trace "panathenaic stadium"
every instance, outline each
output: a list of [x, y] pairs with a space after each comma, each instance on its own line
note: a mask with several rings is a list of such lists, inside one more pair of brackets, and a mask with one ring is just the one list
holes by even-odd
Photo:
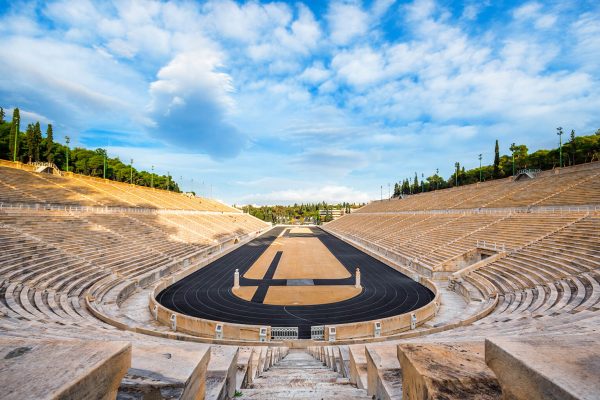
[[376, 201], [322, 226], [273, 226], [217, 201], [68, 173], [37, 173], [34, 166], [0, 160], [0, 397], [4, 399], [332, 399], [600, 399], [600, 163], [596, 162], [388, 200]]

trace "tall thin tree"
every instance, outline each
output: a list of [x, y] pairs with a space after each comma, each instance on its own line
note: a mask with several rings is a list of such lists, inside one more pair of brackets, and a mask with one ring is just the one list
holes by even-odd
[[54, 146], [53, 139], [53, 129], [52, 124], [48, 124], [46, 134], [46, 140], [45, 153], [44, 155], [46, 159], [49, 163], [53, 163], [53, 156], [54, 158], [53, 151]]
[[30, 164], [33, 160], [34, 152], [34, 124], [31, 123], [27, 125], [27, 126], [25, 134], [25, 139], [27, 146], [27, 154]]
[[3, 108], [1, 106], [0, 109], [0, 124], [4, 123], [5, 122], [4, 117], [5, 119], [5, 112]]
[[495, 147], [495, 154], [494, 159], [493, 170], [492, 175], [493, 173], [493, 178], [495, 179], [500, 177], [500, 171], [499, 167], [500, 161], [499, 147], [499, 143], [497, 139], [496, 138]]
[[19, 148], [18, 139], [20, 128], [20, 116], [19, 109], [15, 108], [13, 111], [12, 122], [10, 133], [9, 142], [9, 152], [12, 157], [14, 162], [17, 162]]
[[40, 148], [42, 141], [42, 136], [41, 127], [39, 122], [36, 122], [34, 126], [33, 143], [33, 158], [35, 162], [41, 161], [40, 160]]

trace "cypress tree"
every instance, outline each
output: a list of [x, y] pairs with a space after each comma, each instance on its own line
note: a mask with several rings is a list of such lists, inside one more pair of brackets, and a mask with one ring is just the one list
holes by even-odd
[[493, 168], [493, 177], [494, 179], [499, 178], [499, 168], [500, 160], [499, 147], [499, 143], [497, 139], [496, 138], [495, 147], [495, 154]]
[[[18, 137], [20, 120], [20, 116], [19, 109], [15, 108], [13, 111], [12, 124], [10, 132], [9, 143], [9, 156], [11, 160], [14, 157], [14, 162], [18, 159], [18, 154], [19, 148]], [[14, 156], [16, 154], [15, 158]]]
[[4, 118], [5, 116], [5, 112], [3, 108], [1, 106], [0, 109], [0, 124], [4, 123], [5, 122]]
[[42, 142], [42, 138], [41, 127], [39, 122], [35, 122], [37, 123], [34, 125], [33, 140], [33, 152], [32, 150], [34, 162], [35, 161], [36, 162], [40, 161], [40, 146]]
[[52, 163], [53, 161], [53, 129], [52, 124], [48, 124], [47, 129], [46, 136], [45, 157], [48, 162]]
[[413, 182], [413, 193], [418, 193], [419, 191], [419, 184], [418, 179], [416, 171], [415, 174]]
[[29, 159], [29, 163], [33, 162], [34, 150], [34, 125], [30, 123], [27, 127], [25, 135], [25, 139], [27, 144], [27, 154]]

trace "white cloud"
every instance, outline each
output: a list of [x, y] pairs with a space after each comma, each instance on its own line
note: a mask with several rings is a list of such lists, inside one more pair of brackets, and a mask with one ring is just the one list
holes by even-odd
[[297, 189], [289, 189], [273, 191], [266, 193], [257, 193], [243, 196], [240, 201], [241, 203], [266, 204], [291, 204], [296, 203], [319, 202], [324, 201], [328, 203], [350, 202], [359, 203], [368, 202], [370, 199], [368, 194], [359, 190], [349, 187], [341, 185], [326, 185], [326, 186]]
[[301, 80], [314, 85], [324, 81], [332, 74], [328, 69], [326, 69], [321, 61], [315, 61], [311, 66], [306, 68], [299, 77]]
[[230, 95], [233, 91], [231, 76], [217, 70], [221, 65], [221, 58], [218, 53], [205, 49], [197, 50], [179, 54], [158, 72], [156, 81], [150, 84], [150, 94], [152, 99], [149, 110], [154, 122], [152, 129], [157, 137], [182, 148], [193, 149], [220, 157], [236, 155], [245, 145], [245, 140], [242, 134], [225, 119], [235, 105]]
[[358, 5], [335, 2], [330, 4], [328, 12], [326, 17], [329, 25], [330, 37], [334, 44], [342, 45], [346, 45], [358, 37], [365, 34], [368, 30], [369, 26], [369, 16]]
[[336, 70], [341, 79], [352, 85], [359, 86], [367, 85], [378, 81], [382, 78], [383, 74], [384, 63], [381, 54], [368, 47], [360, 47], [347, 52], [343, 52], [335, 55], [331, 63], [332, 68]]

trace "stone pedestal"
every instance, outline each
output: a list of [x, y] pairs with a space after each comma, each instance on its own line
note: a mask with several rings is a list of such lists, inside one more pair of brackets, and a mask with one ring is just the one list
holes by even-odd
[[499, 400], [501, 396], [500, 385], [492, 372], [486, 365], [484, 359], [484, 343], [459, 342], [461, 343], [403, 344], [399, 345], [397, 355], [401, 366], [403, 399], [418, 400], [436, 399], [459, 400]]
[[240, 288], [240, 284], [239, 271], [237, 268], [234, 273], [234, 284], [233, 288], [235, 289], [239, 289]]
[[361, 276], [360, 269], [358, 268], [356, 268], [355, 281], [355, 288], [361, 288]]
[[600, 366], [600, 338], [596, 335], [570, 335], [534, 337], [490, 338], [485, 341], [485, 361], [497, 377], [502, 389], [505, 399], [525, 400], [566, 399], [590, 399], [597, 398], [600, 392], [599, 370]]
[[132, 349], [130, 344], [126, 342], [63, 340], [40, 340], [0, 338], [0, 385], [3, 399], [80, 399], [103, 400], [115, 399], [121, 380], [131, 366], [132, 360]]

